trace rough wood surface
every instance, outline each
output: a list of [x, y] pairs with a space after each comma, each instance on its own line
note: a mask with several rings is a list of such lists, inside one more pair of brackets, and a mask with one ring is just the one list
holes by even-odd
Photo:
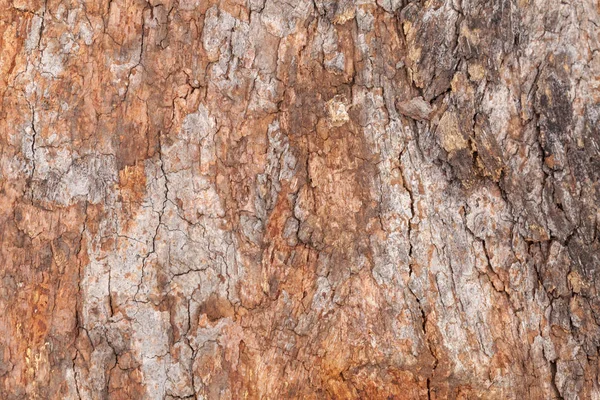
[[597, 0], [151, 0], [0, 0], [0, 399], [600, 399], [600, 206], [600, 6]]

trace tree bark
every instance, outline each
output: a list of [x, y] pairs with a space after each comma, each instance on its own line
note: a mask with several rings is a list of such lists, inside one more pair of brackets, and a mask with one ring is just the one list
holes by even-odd
[[600, 399], [600, 243], [598, 223], [600, 215], [600, 6], [597, 0], [177, 0], [0, 0], [0, 399]]

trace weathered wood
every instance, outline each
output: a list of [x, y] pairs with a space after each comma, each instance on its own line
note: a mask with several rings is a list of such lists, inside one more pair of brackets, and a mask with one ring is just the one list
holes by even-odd
[[166, 0], [162, 2], [137, 0], [0, 0], [0, 399], [446, 399], [600, 399], [600, 241], [598, 228], [600, 196], [600, 6], [597, 0], [424, 0]]

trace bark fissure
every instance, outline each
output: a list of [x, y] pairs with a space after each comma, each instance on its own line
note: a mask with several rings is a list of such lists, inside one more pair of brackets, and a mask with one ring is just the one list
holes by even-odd
[[0, 4], [0, 135], [0, 311], [0, 399], [30, 398], [106, 399], [292, 399], [597, 398], [600, 339], [600, 240], [597, 232], [600, 197], [600, 103], [594, 78], [600, 72], [599, 9], [594, 1], [533, 3], [502, 0], [489, 6], [483, 2], [375, 0], [371, 1], [269, 0], [85, 2], [17, 1], [4, 5]]

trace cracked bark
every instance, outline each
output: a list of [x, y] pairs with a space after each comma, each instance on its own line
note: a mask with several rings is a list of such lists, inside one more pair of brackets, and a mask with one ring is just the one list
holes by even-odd
[[395, 398], [600, 399], [599, 363], [600, 335], [600, 241], [598, 233], [600, 175], [599, 6], [598, 1], [436, 0], [306, 0], [108, 1], [0, 0], [0, 189], [0, 399], [82, 399]]

